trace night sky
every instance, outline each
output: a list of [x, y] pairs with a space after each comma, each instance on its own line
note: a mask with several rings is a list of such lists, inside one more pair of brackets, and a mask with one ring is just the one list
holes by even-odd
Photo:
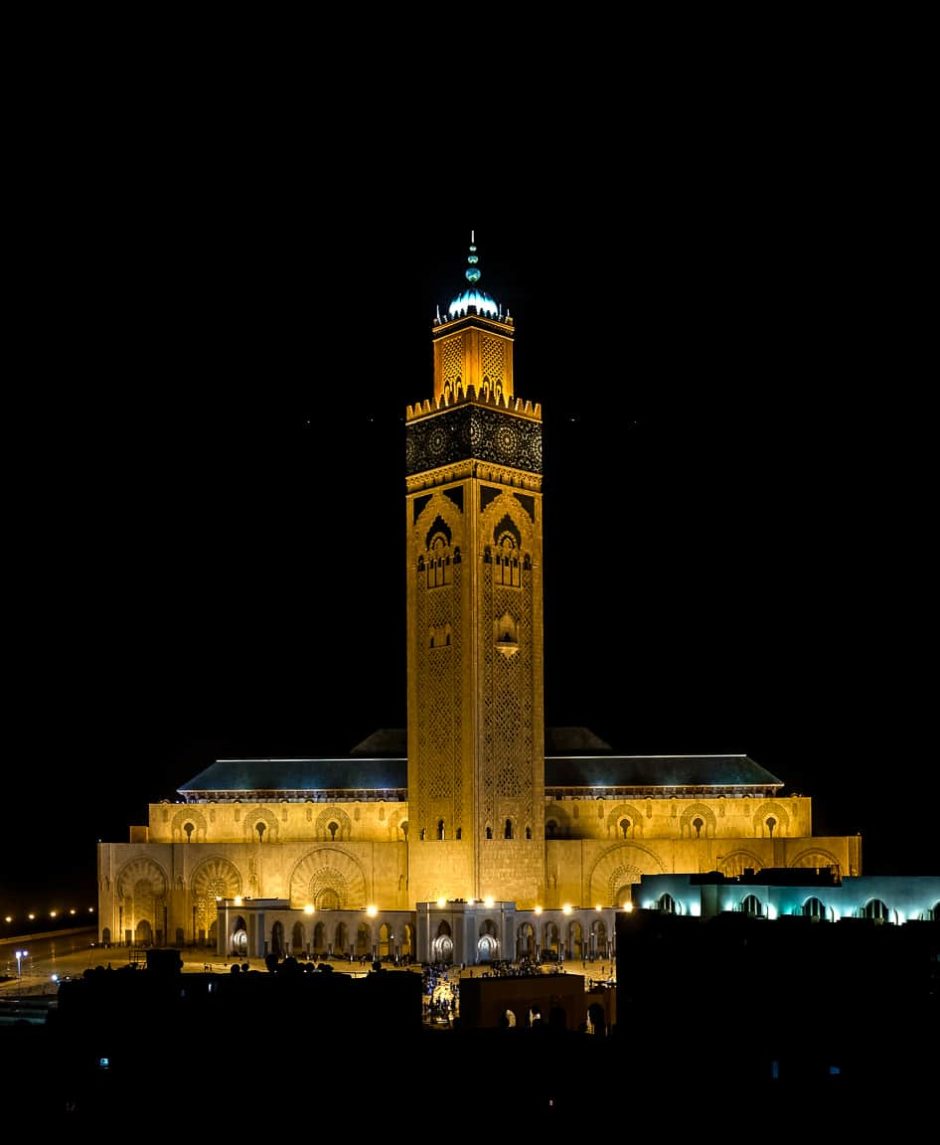
[[315, 182], [299, 159], [253, 149], [254, 171], [233, 148], [168, 147], [159, 164], [144, 145], [128, 148], [119, 179], [89, 180], [65, 205], [50, 188], [35, 209], [45, 219], [24, 279], [24, 413], [6, 424], [17, 471], [8, 490], [11, 664], [0, 906], [46, 908], [58, 893], [93, 895], [96, 839], [126, 840], [127, 825], [218, 756], [341, 754], [376, 728], [405, 725], [403, 407], [432, 393], [431, 319], [461, 285], [470, 228], [476, 227], [484, 287], [516, 317], [516, 393], [544, 404], [546, 707], [549, 724], [586, 724], [624, 753], [746, 752], [814, 802], [816, 833], [863, 833], [866, 872], [936, 873], [936, 764], [926, 738], [929, 534], [936, 513], [926, 497], [926, 419], [908, 393], [896, 235], [884, 212], [884, 186], [863, 179], [864, 148], [771, 132], [767, 145], [700, 133], [696, 147], [639, 153], [625, 182], [613, 167], [556, 183], [535, 178], [520, 155], [499, 187], [457, 197], [428, 183], [403, 202], [353, 197], [354, 178]]

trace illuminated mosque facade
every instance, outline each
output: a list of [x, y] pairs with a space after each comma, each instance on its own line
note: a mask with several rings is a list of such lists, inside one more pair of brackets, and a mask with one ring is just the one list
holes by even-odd
[[204, 943], [221, 956], [296, 953], [475, 961], [538, 955], [578, 957], [611, 953], [615, 910], [627, 904], [642, 875], [739, 874], [764, 868], [828, 868], [845, 877], [861, 875], [860, 837], [813, 837], [811, 799], [784, 793], [783, 783], [747, 756], [619, 756], [584, 728], [545, 729], [543, 700], [542, 422], [540, 405], [517, 394], [513, 369], [514, 321], [481, 287], [477, 248], [471, 244], [465, 286], [433, 323], [434, 395], [406, 410], [407, 732], [379, 731], [343, 759], [219, 759], [179, 789], [182, 802], [151, 804], [148, 825], [130, 827], [130, 842], [99, 844], [99, 938], [131, 945]]

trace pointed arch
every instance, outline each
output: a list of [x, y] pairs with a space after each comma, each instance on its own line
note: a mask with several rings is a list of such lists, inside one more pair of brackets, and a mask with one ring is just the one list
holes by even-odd
[[[631, 803], [618, 803], [607, 816], [606, 823], [608, 837], [623, 837], [634, 838], [642, 834], [643, 824], [643, 816], [637, 807]], [[629, 823], [625, 835], [622, 825], [623, 819]]]
[[139, 856], [130, 860], [121, 868], [116, 881], [118, 895], [121, 899], [133, 893], [134, 886], [143, 879], [150, 882], [154, 896], [161, 899], [166, 896], [169, 881], [165, 871], [155, 860], [149, 857]]
[[739, 849], [719, 858], [718, 865], [719, 871], [728, 877], [740, 876], [745, 869], [751, 869], [756, 872], [762, 869], [764, 865], [763, 860], [753, 852], [747, 850]]
[[315, 836], [318, 841], [334, 842], [347, 841], [351, 838], [352, 823], [348, 814], [337, 805], [330, 805], [318, 814], [315, 826]]
[[199, 808], [192, 805], [187, 805], [176, 812], [171, 821], [171, 838], [174, 843], [185, 842], [206, 842], [207, 828], [206, 816]]
[[362, 866], [354, 856], [339, 848], [325, 846], [308, 851], [295, 865], [289, 878], [289, 891], [291, 907], [296, 910], [310, 903], [319, 909], [360, 909], [369, 899], [370, 882]]
[[571, 833], [571, 821], [566, 809], [559, 802], [552, 802], [545, 807], [545, 839], [562, 838], [569, 838]]
[[607, 848], [598, 858], [591, 869], [588, 879], [589, 895], [587, 901], [609, 905], [621, 905], [616, 902], [619, 890], [626, 885], [638, 882], [642, 874], [659, 874], [668, 873], [662, 859], [651, 849], [634, 842], [620, 844]]
[[789, 864], [791, 868], [816, 868], [820, 869], [835, 868], [837, 874], [841, 869], [841, 865], [838, 859], [829, 851], [819, 848], [812, 848], [800, 852]]
[[277, 842], [279, 837], [279, 821], [274, 811], [263, 805], [256, 805], [245, 808], [243, 819], [243, 828], [245, 839], [250, 842], [261, 842], [266, 843]]
[[717, 820], [714, 811], [707, 805], [701, 802], [696, 802], [685, 809], [682, 813], [680, 819], [680, 837], [685, 838], [714, 838], [717, 830]]
[[789, 835], [789, 828], [790, 816], [783, 804], [777, 801], [766, 801], [760, 805], [754, 813], [753, 820], [754, 835], [760, 837], [780, 837]]

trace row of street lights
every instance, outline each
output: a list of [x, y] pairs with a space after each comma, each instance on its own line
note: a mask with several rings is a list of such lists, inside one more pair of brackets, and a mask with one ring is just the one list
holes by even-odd
[[[48, 912], [48, 918], [55, 919], [67, 916], [77, 916], [78, 912], [75, 908], [71, 908], [67, 911], [52, 910]], [[47, 917], [35, 912], [28, 912], [25, 917], [27, 921], [33, 922], [42, 917]], [[10, 924], [16, 921], [16, 916], [8, 914], [4, 916], [4, 923]], [[88, 913], [93, 914], [95, 909], [94, 907], [88, 907]]]

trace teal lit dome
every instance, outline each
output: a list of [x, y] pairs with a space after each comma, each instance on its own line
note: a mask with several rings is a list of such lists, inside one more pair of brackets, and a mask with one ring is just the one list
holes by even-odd
[[478, 314], [485, 314], [495, 317], [499, 316], [499, 307], [495, 300], [488, 294], [475, 287], [471, 287], [454, 298], [449, 305], [448, 311], [450, 316], [454, 317], [461, 313], [466, 313], [473, 307]]
[[500, 308], [496, 301], [487, 293], [479, 289], [477, 285], [482, 275], [478, 265], [479, 259], [476, 246], [472, 237], [469, 256], [467, 260], [469, 265], [464, 274], [470, 286], [452, 299], [448, 309], [449, 316], [453, 318], [461, 314], [469, 313], [472, 308], [477, 313], [496, 317], [500, 316]]

